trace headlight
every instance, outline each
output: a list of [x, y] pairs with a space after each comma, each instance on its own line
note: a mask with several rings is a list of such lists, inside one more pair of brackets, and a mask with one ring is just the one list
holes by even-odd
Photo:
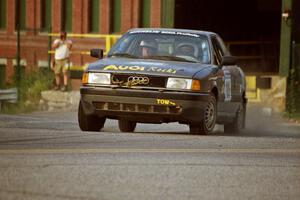
[[85, 73], [83, 74], [82, 83], [85, 84], [93, 84], [110, 85], [111, 83], [111, 74], [107, 73]]
[[192, 79], [175, 78], [169, 78], [167, 84], [167, 88], [172, 89], [190, 89], [191, 87]]
[[200, 81], [198, 80], [189, 79], [179, 78], [168, 78], [167, 87], [169, 89], [176, 89], [193, 90], [200, 90]]

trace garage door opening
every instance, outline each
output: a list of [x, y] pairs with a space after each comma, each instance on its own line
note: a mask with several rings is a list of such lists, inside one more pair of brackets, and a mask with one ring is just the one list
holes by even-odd
[[212, 31], [217, 33], [224, 39], [232, 54], [238, 56], [239, 62], [245, 72], [249, 74], [278, 74], [279, 68], [279, 48], [280, 34], [281, 12], [281, 0], [195, 0], [175, 0], [175, 28], [180, 28], [202, 30]]

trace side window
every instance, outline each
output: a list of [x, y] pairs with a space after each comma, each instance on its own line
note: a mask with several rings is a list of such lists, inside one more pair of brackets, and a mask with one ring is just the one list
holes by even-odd
[[222, 50], [223, 54], [224, 55], [228, 55], [229, 52], [228, 51], [223, 40], [217, 35], [217, 40], [221, 50]]
[[222, 56], [224, 56], [224, 52], [217, 38], [215, 37], [217, 36], [212, 36], [212, 43], [214, 51], [214, 64], [219, 65], [220, 65], [222, 60]]

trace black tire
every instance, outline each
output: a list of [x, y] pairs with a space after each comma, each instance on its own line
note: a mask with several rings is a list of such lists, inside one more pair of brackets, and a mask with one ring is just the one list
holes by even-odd
[[215, 127], [217, 115], [217, 109], [216, 98], [214, 95], [210, 95], [209, 102], [208, 100], [207, 106], [204, 113], [203, 119], [200, 123], [196, 124], [191, 124], [189, 125], [190, 129], [190, 133], [195, 134], [207, 135], [211, 133]]
[[78, 120], [79, 126], [82, 131], [100, 131], [103, 127], [105, 123], [105, 117], [101, 118], [95, 115], [86, 115], [84, 112], [81, 101], [79, 104], [78, 113]]
[[236, 134], [240, 133], [243, 128], [245, 128], [245, 123], [246, 109], [246, 105], [244, 104], [242, 105], [241, 105], [237, 112], [235, 117], [232, 123], [230, 123], [224, 124], [224, 132], [227, 134]]
[[121, 119], [119, 120], [118, 121], [118, 125], [121, 132], [134, 132], [137, 123], [135, 122]]

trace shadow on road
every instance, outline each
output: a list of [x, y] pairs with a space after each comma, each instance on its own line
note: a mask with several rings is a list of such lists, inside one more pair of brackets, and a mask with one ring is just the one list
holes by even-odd
[[[289, 123], [280, 116], [280, 114], [272, 113], [273, 114], [263, 112], [263, 107], [258, 104], [252, 104], [250, 103], [247, 108], [247, 112], [246, 129], [239, 134], [225, 134], [222, 125], [217, 125], [215, 129], [211, 135], [213, 136], [252, 137], [283, 137], [300, 138], [300, 125]], [[77, 111], [71, 112], [45, 112], [28, 114], [13, 116], [15, 115], [0, 115], [0, 128], [12, 128], [33, 130], [44, 129], [61, 131], [65, 133], [82, 134], [78, 126], [77, 117]], [[181, 125], [177, 123], [171, 123], [167, 124], [138, 124], [134, 134], [152, 134], [165, 135], [170, 134], [175, 135], [196, 136], [189, 133], [189, 127], [186, 125]], [[114, 133], [121, 134], [118, 128], [117, 120], [107, 120], [102, 132]], [[94, 132], [93, 132], [93, 134], [99, 134]]]
[[[257, 137], [287, 137], [300, 138], [300, 124], [295, 124], [289, 123], [278, 113], [269, 113], [263, 112], [263, 105], [250, 103], [247, 108], [247, 112], [246, 129], [241, 131], [241, 133], [237, 134], [225, 134], [222, 125], [216, 125], [215, 129], [211, 135], [216, 136], [222, 136]], [[154, 124], [138, 125], [135, 133], [150, 134], [171, 134], [190, 135], [194, 136], [194, 134], [190, 134], [189, 129], [187, 125], [180, 125], [177, 123], [169, 123], [171, 124], [153, 125]], [[109, 131], [118, 132], [117, 123], [116, 122], [113, 126], [104, 130]]]

